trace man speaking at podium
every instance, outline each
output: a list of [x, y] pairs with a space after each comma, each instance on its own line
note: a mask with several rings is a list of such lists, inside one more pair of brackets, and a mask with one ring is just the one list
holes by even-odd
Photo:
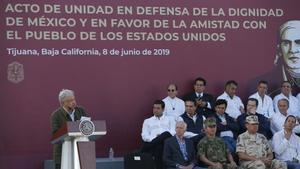
[[[80, 120], [82, 116], [87, 116], [87, 114], [83, 108], [77, 106], [75, 98], [75, 95], [73, 91], [68, 89], [64, 89], [60, 91], [58, 98], [61, 106], [51, 114], [51, 120], [52, 134], [53, 134], [68, 121], [75, 121]], [[53, 153], [53, 157], [55, 165], [55, 169], [60, 169], [61, 167], [62, 144], [55, 144], [54, 146]]]

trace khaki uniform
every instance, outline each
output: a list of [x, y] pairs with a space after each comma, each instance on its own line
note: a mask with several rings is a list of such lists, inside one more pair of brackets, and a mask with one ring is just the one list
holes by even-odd
[[[245, 132], [238, 137], [237, 142], [236, 152], [238, 153], [240, 152], [245, 153], [250, 156], [255, 156], [256, 158], [265, 157], [270, 153], [272, 153], [272, 149], [267, 140], [266, 137], [261, 134], [257, 133], [254, 135], [250, 135], [247, 130], [246, 132]], [[275, 159], [273, 160], [272, 160], [271, 164], [267, 166], [261, 160], [251, 161], [247, 161], [241, 160], [240, 163], [241, 168], [250, 169], [287, 169], [287, 167], [285, 163]]]

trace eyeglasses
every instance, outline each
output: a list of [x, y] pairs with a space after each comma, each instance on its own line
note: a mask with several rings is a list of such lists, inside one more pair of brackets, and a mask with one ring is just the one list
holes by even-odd
[[177, 90], [174, 89], [168, 89], [168, 92], [173, 92]]
[[211, 128], [215, 128], [217, 126], [215, 125], [210, 125], [207, 127]]

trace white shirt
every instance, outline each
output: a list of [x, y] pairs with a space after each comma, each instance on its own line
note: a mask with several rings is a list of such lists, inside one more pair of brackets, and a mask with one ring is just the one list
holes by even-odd
[[254, 98], [258, 100], [258, 104], [256, 112], [263, 115], [268, 118], [271, 118], [275, 112], [274, 111], [273, 102], [270, 96], [266, 95], [265, 95], [263, 99], [259, 96], [258, 92], [255, 93], [248, 98]]
[[173, 119], [167, 116], [163, 115], [160, 118], [153, 116], [149, 118], [144, 120], [141, 134], [142, 138], [145, 142], [150, 142], [160, 134], [167, 131], [171, 133], [170, 134], [174, 135], [175, 133], [175, 128], [174, 124]]
[[[289, 115], [285, 116], [282, 113], [278, 112], [279, 113], [275, 113], [271, 118], [271, 123], [270, 121], [271, 125], [270, 123], [271, 130], [273, 134], [281, 130], [283, 130], [284, 123], [286, 118]], [[297, 133], [299, 133], [300, 131], [300, 126], [298, 125], [294, 127], [293, 131]]]
[[272, 141], [272, 143], [273, 149], [275, 153], [276, 159], [284, 161], [292, 161], [294, 157], [295, 158], [299, 160], [300, 160], [300, 138], [293, 133], [292, 134], [289, 140], [287, 140], [284, 136], [284, 130], [282, 130], [274, 134]]
[[163, 101], [165, 104], [164, 115], [172, 117], [176, 120], [177, 120], [179, 116], [183, 114], [185, 111], [185, 105], [184, 101], [176, 97], [172, 99], [172, 98], [168, 96], [169, 97], [164, 98]]
[[296, 97], [298, 100], [300, 104], [300, 93], [298, 93]]
[[289, 101], [289, 105], [288, 112], [289, 114], [294, 115], [300, 117], [300, 105], [298, 99], [294, 96], [290, 94], [289, 97], [287, 97], [281, 93], [277, 95], [276, 95], [273, 100], [273, 102], [276, 114], [278, 111], [279, 113], [278, 105], [279, 104], [277, 104], [280, 99], [284, 98], [288, 100]]
[[223, 99], [227, 101], [227, 107], [225, 111], [227, 114], [235, 119], [237, 119], [237, 117], [241, 114], [240, 107], [244, 108], [244, 106], [241, 100], [238, 96], [234, 95], [232, 99], [225, 91], [224, 93], [217, 98], [217, 100], [219, 99]]

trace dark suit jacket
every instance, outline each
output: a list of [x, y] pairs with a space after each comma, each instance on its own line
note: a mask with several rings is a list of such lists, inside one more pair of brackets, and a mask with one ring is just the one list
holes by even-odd
[[184, 165], [185, 166], [191, 164], [195, 159], [195, 152], [194, 148], [193, 143], [190, 139], [186, 138], [184, 138], [185, 140], [186, 148], [188, 155], [188, 161], [185, 161], [182, 153], [180, 149], [179, 144], [176, 138], [176, 136], [172, 136], [174, 137], [168, 138], [165, 142], [164, 146], [164, 150], [163, 157], [164, 163], [167, 169], [174, 169], [176, 168], [176, 164]]
[[[267, 139], [271, 139], [272, 137], [272, 133], [270, 129], [270, 122], [264, 115], [257, 113], [255, 114], [258, 118], [259, 123], [258, 130], [257, 132], [264, 135]], [[246, 117], [249, 116], [247, 113], [242, 113], [244, 114], [239, 115], [237, 119], [237, 123], [239, 124], [239, 134], [241, 134], [245, 132], [247, 130], [245, 126]]]
[[[72, 120], [65, 110], [61, 107], [60, 107], [51, 114], [51, 120], [52, 134], [53, 134], [68, 121], [72, 121]], [[61, 162], [62, 144], [55, 144], [53, 150], [53, 157], [54, 161], [56, 164], [60, 164]], [[87, 116], [87, 115], [84, 109], [80, 107], [76, 107], [75, 110], [74, 115], [74, 119], [75, 121], [80, 120], [82, 116]]]
[[215, 112], [215, 116], [217, 124], [217, 131], [216, 135], [219, 136], [220, 136], [220, 132], [227, 131], [232, 131], [234, 135], [234, 139], [235, 137], [236, 139], [239, 132], [239, 126], [237, 122], [235, 122], [235, 120], [226, 113], [224, 114], [225, 116], [226, 121], [227, 125], [225, 125], [221, 124], [222, 121], [221, 120], [217, 114]]
[[213, 96], [207, 93], [203, 93], [203, 96], [200, 98], [198, 98], [195, 92], [191, 92], [193, 93], [190, 93], [183, 97], [183, 99], [184, 101], [189, 100], [196, 100], [200, 99], [206, 102], [209, 102], [211, 107], [211, 110], [209, 107], [208, 109], [206, 104], [206, 107], [201, 107], [197, 107], [197, 112], [202, 114], [206, 117], [208, 117], [213, 116], [214, 110], [213, 112], [214, 108], [214, 100]]

